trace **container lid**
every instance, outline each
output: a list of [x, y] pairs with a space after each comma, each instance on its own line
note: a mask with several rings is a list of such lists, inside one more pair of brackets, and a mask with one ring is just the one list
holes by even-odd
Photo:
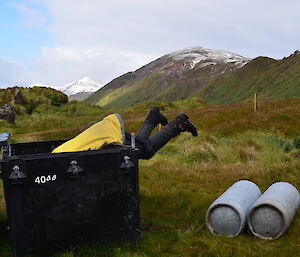
[[219, 205], [217, 206], [211, 210], [208, 216], [208, 226], [212, 233], [221, 235], [225, 235], [231, 237], [236, 236], [241, 230], [242, 225], [241, 223], [241, 219], [239, 213], [232, 207], [228, 205]]
[[277, 238], [284, 232], [285, 228], [284, 218], [282, 214], [278, 209], [273, 206], [269, 205], [260, 205], [252, 211], [249, 217], [249, 227], [253, 234], [261, 238], [268, 239], [273, 239]]

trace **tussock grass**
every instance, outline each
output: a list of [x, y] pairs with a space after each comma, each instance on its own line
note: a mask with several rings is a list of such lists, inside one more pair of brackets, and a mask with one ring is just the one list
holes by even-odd
[[[183, 133], [165, 146], [149, 161], [140, 161], [140, 189], [142, 236], [140, 243], [136, 245], [127, 244], [102, 246], [98, 245], [83, 245], [56, 255], [56, 257], [101, 256], [117, 257], [122, 256], [138, 257], [171, 256], [236, 256], [240, 257], [251, 256], [265, 257], [270, 256], [298, 256], [300, 252], [300, 217], [297, 213], [288, 231], [280, 238], [274, 241], [267, 241], [255, 238], [245, 231], [235, 238], [220, 237], [210, 234], [205, 224], [205, 213], [210, 204], [237, 180], [246, 179], [253, 181], [264, 191], [273, 183], [279, 181], [287, 181], [300, 188], [299, 172], [300, 162], [299, 138], [300, 134], [299, 99], [289, 99], [266, 103], [255, 115], [251, 111], [251, 106], [247, 103], [230, 105], [202, 106], [185, 110], [200, 129], [198, 138], [193, 137], [188, 133]], [[27, 115], [18, 117], [15, 127], [7, 124], [5, 129], [13, 129], [15, 141], [48, 139], [74, 135], [79, 131], [108, 113], [118, 111], [125, 118], [127, 131], [136, 133], [147, 111], [142, 108], [119, 110], [104, 110], [100, 108], [86, 105], [78, 108], [76, 103], [70, 103], [61, 108], [40, 112], [34, 112], [31, 116], [31, 123]], [[0, 213], [1, 239], [0, 256], [10, 256], [8, 233], [5, 232], [6, 220], [4, 202], [2, 193]], [[165, 113], [171, 120], [183, 107], [179, 109], [166, 109]], [[282, 109], [287, 117], [282, 123], [278, 117]], [[281, 106], [279, 110], [273, 106]]]

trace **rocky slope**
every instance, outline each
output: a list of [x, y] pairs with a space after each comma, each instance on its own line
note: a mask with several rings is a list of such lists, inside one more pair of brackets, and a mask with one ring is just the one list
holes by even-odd
[[95, 92], [104, 86], [104, 84], [89, 77], [86, 77], [82, 79], [77, 81], [74, 81], [62, 87], [60, 90], [66, 94], [69, 98], [69, 100], [77, 100], [82, 101], [84, 100], [93, 93]]

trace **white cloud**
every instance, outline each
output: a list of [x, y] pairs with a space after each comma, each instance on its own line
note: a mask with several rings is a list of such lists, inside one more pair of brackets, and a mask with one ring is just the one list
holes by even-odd
[[[90, 0], [27, 0], [27, 4], [16, 6], [23, 15], [23, 24], [29, 28], [38, 24], [46, 24], [53, 41], [52, 46], [44, 47], [41, 56], [33, 61], [31, 76], [43, 84], [63, 84], [87, 76], [106, 82], [126, 72], [134, 70], [160, 56], [176, 50], [198, 45], [209, 48], [221, 49], [237, 53], [249, 57], [255, 57], [261, 55], [279, 58], [287, 56], [298, 48], [300, 44], [300, 36], [298, 32], [300, 25], [300, 2], [291, 0], [251, 0], [200, 0], [164, 0], [112, 0], [108, 1]], [[52, 18], [50, 23], [45, 20], [46, 16]], [[47, 15], [42, 10], [47, 10]]]
[[112, 0], [108, 1], [88, 0], [46, 0], [45, 3], [53, 18], [53, 22], [50, 29], [57, 44], [72, 47], [92, 47], [97, 46], [120, 48], [123, 52], [130, 51], [135, 51], [157, 55], [167, 53], [173, 50], [184, 48], [190, 46], [202, 45], [206, 47], [235, 51], [248, 49], [240, 54], [247, 55], [251, 54], [255, 56], [263, 54], [275, 57], [284, 56], [290, 53], [290, 48], [297, 48], [300, 43], [298, 29], [300, 25], [300, 18], [299, 14], [300, 3], [292, 0], [283, 1], [279, 0], [268, 0], [264, 1], [256, 0], [213, 0], [183, 0], [179, 1], [167, 0], [163, 1], [159, 0], [147, 0], [143, 1], [135, 0]]
[[137, 53], [127, 53], [118, 52], [112, 49], [91, 49], [61, 47], [49, 48], [43, 47], [42, 56], [34, 61], [34, 69], [36, 73], [36, 77], [40, 83], [47, 84], [62, 85], [81, 78], [88, 76], [104, 82], [108, 82], [113, 78], [121, 75], [125, 72], [133, 70], [152, 60], [153, 56], [140, 55]]
[[13, 86], [17, 85], [20, 86], [24, 86], [28, 85], [29, 82], [30, 84], [30, 76], [28, 76], [26, 72], [16, 63], [14, 61], [3, 58], [0, 57], [0, 87], [9, 86]]

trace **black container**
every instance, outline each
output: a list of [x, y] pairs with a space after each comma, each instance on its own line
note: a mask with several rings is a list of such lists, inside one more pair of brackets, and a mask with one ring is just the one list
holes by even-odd
[[64, 141], [50, 141], [12, 144], [7, 146], [5, 150], [6, 154], [1, 162], [1, 167], [10, 233], [11, 233], [13, 256], [23, 256], [30, 251], [37, 252], [42, 256], [50, 250], [64, 249], [82, 242], [98, 242], [102, 243], [126, 241], [137, 242], [140, 237], [140, 224], [137, 150], [128, 146], [120, 146], [116, 145], [100, 150], [66, 153], [50, 154], [53, 149]]

